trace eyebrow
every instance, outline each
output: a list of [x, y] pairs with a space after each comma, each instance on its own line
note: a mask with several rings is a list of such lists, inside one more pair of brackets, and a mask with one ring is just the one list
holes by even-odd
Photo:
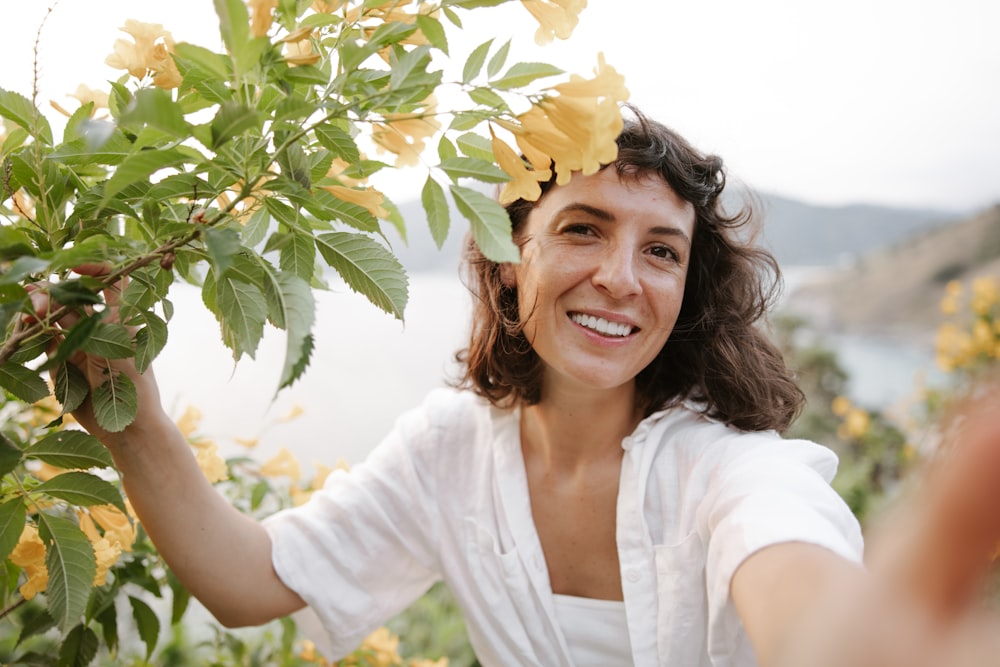
[[[614, 222], [617, 218], [609, 211], [582, 203], [573, 203], [565, 206], [557, 211], [555, 217], [560, 217], [566, 213], [581, 212], [603, 221], [608, 222]], [[686, 233], [678, 227], [657, 225], [649, 231], [656, 235], [660, 235], [676, 237], [686, 242], [688, 246], [692, 246], [692, 241]]]

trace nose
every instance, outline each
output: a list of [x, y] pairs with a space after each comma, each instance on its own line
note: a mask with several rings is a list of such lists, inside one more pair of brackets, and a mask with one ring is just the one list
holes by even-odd
[[614, 298], [623, 298], [640, 294], [642, 290], [637, 268], [638, 257], [636, 252], [629, 248], [620, 246], [608, 247], [606, 253], [594, 271], [591, 281], [594, 285]]

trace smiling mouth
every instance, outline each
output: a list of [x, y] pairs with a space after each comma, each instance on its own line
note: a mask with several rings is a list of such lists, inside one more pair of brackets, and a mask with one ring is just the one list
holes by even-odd
[[631, 326], [627, 324], [610, 322], [602, 318], [573, 312], [570, 316], [571, 320], [579, 325], [609, 337], [625, 337], [631, 334], [635, 329]]

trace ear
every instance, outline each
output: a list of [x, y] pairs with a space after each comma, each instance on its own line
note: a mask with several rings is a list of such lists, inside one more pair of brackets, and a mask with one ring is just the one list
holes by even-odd
[[508, 262], [499, 264], [499, 274], [501, 283], [504, 287], [511, 288], [516, 287], [516, 282], [515, 265]]

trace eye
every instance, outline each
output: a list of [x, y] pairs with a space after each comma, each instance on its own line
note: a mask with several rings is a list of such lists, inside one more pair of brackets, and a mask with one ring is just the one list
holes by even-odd
[[654, 245], [649, 249], [649, 253], [655, 257], [676, 262], [680, 261], [680, 255], [673, 247], [666, 245]]
[[562, 228], [562, 232], [565, 234], [585, 236], [593, 235], [595, 232], [592, 225], [584, 223], [569, 223]]

